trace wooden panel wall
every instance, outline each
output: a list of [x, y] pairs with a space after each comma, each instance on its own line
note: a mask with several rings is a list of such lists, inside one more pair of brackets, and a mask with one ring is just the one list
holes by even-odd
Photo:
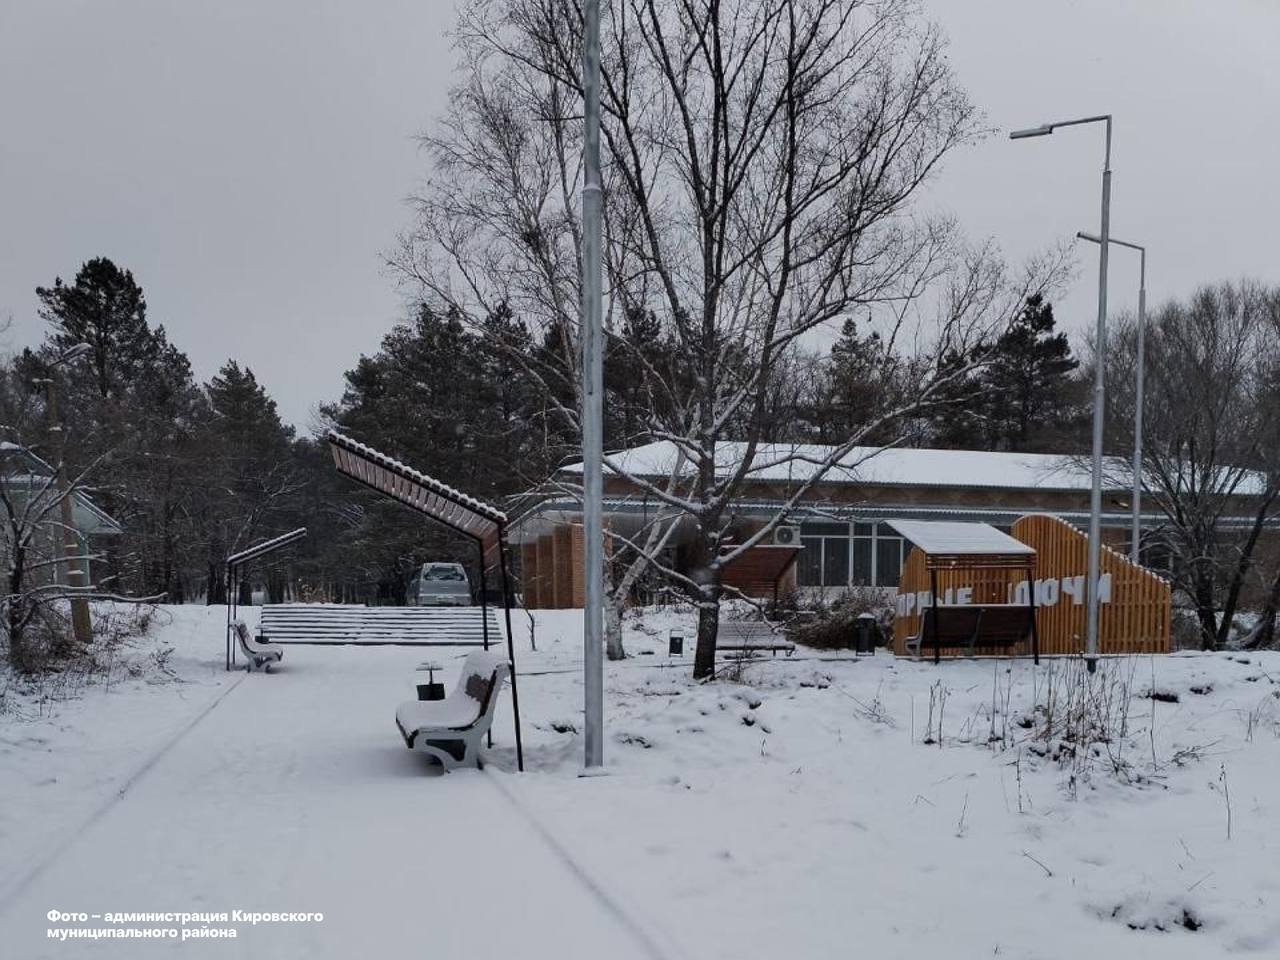
[[549, 534], [538, 538], [537, 546], [538, 574], [536, 580], [537, 594], [535, 604], [537, 608], [549, 608], [554, 607], [554, 589], [553, 585], [554, 571], [554, 564], [552, 538]]
[[567, 526], [557, 526], [551, 534], [553, 559], [552, 582], [553, 586], [552, 593], [548, 606], [561, 609], [571, 607], [573, 597], [572, 590], [574, 565], [573, 561], [571, 529]]
[[[1087, 534], [1054, 516], [1037, 514], [1021, 518], [1012, 526], [1012, 535], [1037, 550], [1034, 576], [1039, 585], [1037, 619], [1041, 653], [1052, 655], [1083, 653], [1087, 611], [1082, 587], [1087, 571]], [[1104, 544], [1101, 553], [1101, 575], [1111, 574], [1110, 600], [1100, 606], [1099, 649], [1104, 654], [1137, 653], [1167, 653], [1170, 645], [1171, 589], [1167, 581]], [[939, 570], [937, 576], [939, 591], [946, 603], [946, 592], [963, 586], [973, 588], [972, 603], [1009, 602], [1011, 586], [1025, 580], [1025, 572], [1017, 570]], [[898, 595], [930, 591], [930, 579], [923, 553], [914, 548], [905, 560]], [[896, 654], [906, 655], [905, 640], [920, 629], [920, 610], [914, 607], [909, 614], [895, 617], [894, 636]], [[1081, 578], [1074, 583], [1080, 602], [1063, 585], [1068, 578]], [[963, 651], [943, 649], [943, 655], [955, 655]], [[1056, 591], [1056, 603], [1049, 604]]]

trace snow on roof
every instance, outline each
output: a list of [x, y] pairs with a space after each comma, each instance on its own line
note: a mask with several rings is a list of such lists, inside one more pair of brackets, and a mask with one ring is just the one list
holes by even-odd
[[941, 555], [980, 555], [993, 554], [1016, 555], [1034, 555], [1036, 551], [1028, 545], [986, 523], [972, 522], [903, 520], [886, 519], [885, 522], [926, 554]]
[[[831, 484], [852, 483], [871, 485], [961, 487], [1082, 491], [1091, 489], [1091, 472], [1089, 458], [1068, 455], [908, 448], [855, 447], [830, 469], [822, 482]], [[795, 444], [759, 444], [747, 477], [752, 481], [805, 482], [836, 448], [830, 446]], [[670, 441], [658, 441], [608, 455], [624, 472], [649, 478], [670, 476], [678, 461], [677, 447]], [[746, 443], [733, 441], [720, 443], [716, 449], [717, 476], [725, 476], [745, 458]], [[1113, 459], [1104, 466], [1104, 487], [1113, 490], [1128, 489], [1128, 466], [1121, 459]], [[694, 463], [686, 456], [682, 470], [692, 474]], [[1247, 482], [1240, 489], [1242, 495], [1257, 492]], [[570, 472], [581, 472], [581, 462], [563, 468]]]

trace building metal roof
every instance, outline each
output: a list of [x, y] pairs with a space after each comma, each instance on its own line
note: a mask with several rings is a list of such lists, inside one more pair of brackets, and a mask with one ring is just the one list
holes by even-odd
[[[1091, 490], [1091, 464], [1088, 458], [1073, 455], [907, 448], [854, 447], [827, 473], [820, 483], [885, 486], [936, 487], [1075, 492]], [[759, 444], [747, 479], [759, 482], [800, 483], [810, 479], [836, 448], [831, 446], [798, 444]], [[648, 479], [669, 477], [679, 461], [678, 447], [670, 441], [658, 441], [608, 455], [624, 472]], [[725, 441], [716, 447], [717, 476], [728, 476], [745, 457], [746, 443]], [[1127, 490], [1129, 485], [1127, 460], [1110, 457], [1104, 465], [1104, 488], [1111, 490]], [[1260, 492], [1265, 481], [1261, 474], [1246, 476], [1238, 492], [1245, 496]], [[691, 476], [697, 467], [686, 455], [680, 471]], [[568, 473], [581, 473], [581, 462], [562, 468]]]
[[[17, 500], [50, 495], [51, 481], [55, 474], [55, 468], [28, 448], [8, 441], [0, 441], [0, 462], [5, 462], [4, 472], [0, 476], [0, 483], [4, 484], [9, 495]], [[82, 535], [117, 536], [123, 533], [122, 525], [94, 503], [84, 490], [77, 488], [71, 494], [72, 524]], [[17, 469], [10, 469], [9, 457], [16, 457], [20, 463]]]

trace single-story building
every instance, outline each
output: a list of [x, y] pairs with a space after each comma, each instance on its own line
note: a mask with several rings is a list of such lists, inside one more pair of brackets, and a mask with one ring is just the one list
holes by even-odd
[[[855, 448], [805, 494], [765, 544], [754, 547], [725, 571], [724, 581], [751, 596], [766, 598], [795, 589], [829, 595], [860, 586], [896, 590], [911, 544], [884, 521], [891, 519], [982, 521], [1006, 532], [1025, 514], [1049, 514], [1087, 530], [1092, 474], [1089, 458], [1064, 455], [906, 448]], [[581, 483], [581, 464], [570, 464], [553, 477], [546, 489], [566, 489], [565, 495], [548, 494], [513, 525], [526, 603], [535, 607], [573, 607], [583, 605], [581, 504], [571, 491]], [[749, 475], [732, 507], [732, 534], [738, 543], [765, 525], [812, 475], [816, 465], [829, 457], [833, 448], [814, 445], [768, 444], [758, 446]], [[607, 528], [633, 538], [660, 516], [662, 502], [627, 477], [606, 468], [604, 513]], [[1124, 465], [1116, 463], [1104, 483], [1102, 529], [1104, 542], [1120, 553], [1128, 553], [1131, 527], [1131, 502]], [[611, 455], [627, 474], [660, 486], [667, 482], [681, 460], [673, 443], [661, 440]], [[1143, 559], [1158, 570], [1167, 562], [1158, 534], [1165, 518], [1154, 510], [1143, 510]], [[692, 521], [684, 516], [671, 539], [665, 558], [678, 570], [687, 570]], [[717, 475], [725, 476], [743, 459], [744, 444], [727, 442], [717, 449]], [[693, 467], [684, 459], [681, 475], [688, 475]], [[1248, 511], [1242, 503], [1241, 523]]]
[[[57, 547], [55, 538], [64, 533], [54, 466], [22, 445], [4, 441], [0, 443], [0, 481], [8, 507], [0, 510], [0, 542], [7, 540], [13, 533], [8, 515], [11, 510], [18, 518], [39, 516], [34, 525], [37, 529], [31, 541], [32, 554], [28, 559], [31, 580], [35, 583], [62, 582], [68, 577], [63, 565], [50, 562], [55, 558]], [[80, 488], [70, 494], [72, 535], [64, 540], [73, 554], [72, 561], [84, 575], [80, 581], [88, 586], [96, 582], [97, 564], [89, 559], [99, 538], [113, 539], [123, 534], [122, 526], [103, 510]]]

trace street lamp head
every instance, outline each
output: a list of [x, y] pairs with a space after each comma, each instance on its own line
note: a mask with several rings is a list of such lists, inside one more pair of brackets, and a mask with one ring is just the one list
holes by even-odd
[[1077, 238], [1097, 244], [1101, 244], [1101, 238], [1094, 234], [1082, 231], [1078, 231], [1076, 235]]
[[1013, 140], [1045, 136], [1050, 135], [1054, 131], [1054, 126], [1050, 124], [1044, 124], [1036, 127], [1010, 131], [1009, 138]]

